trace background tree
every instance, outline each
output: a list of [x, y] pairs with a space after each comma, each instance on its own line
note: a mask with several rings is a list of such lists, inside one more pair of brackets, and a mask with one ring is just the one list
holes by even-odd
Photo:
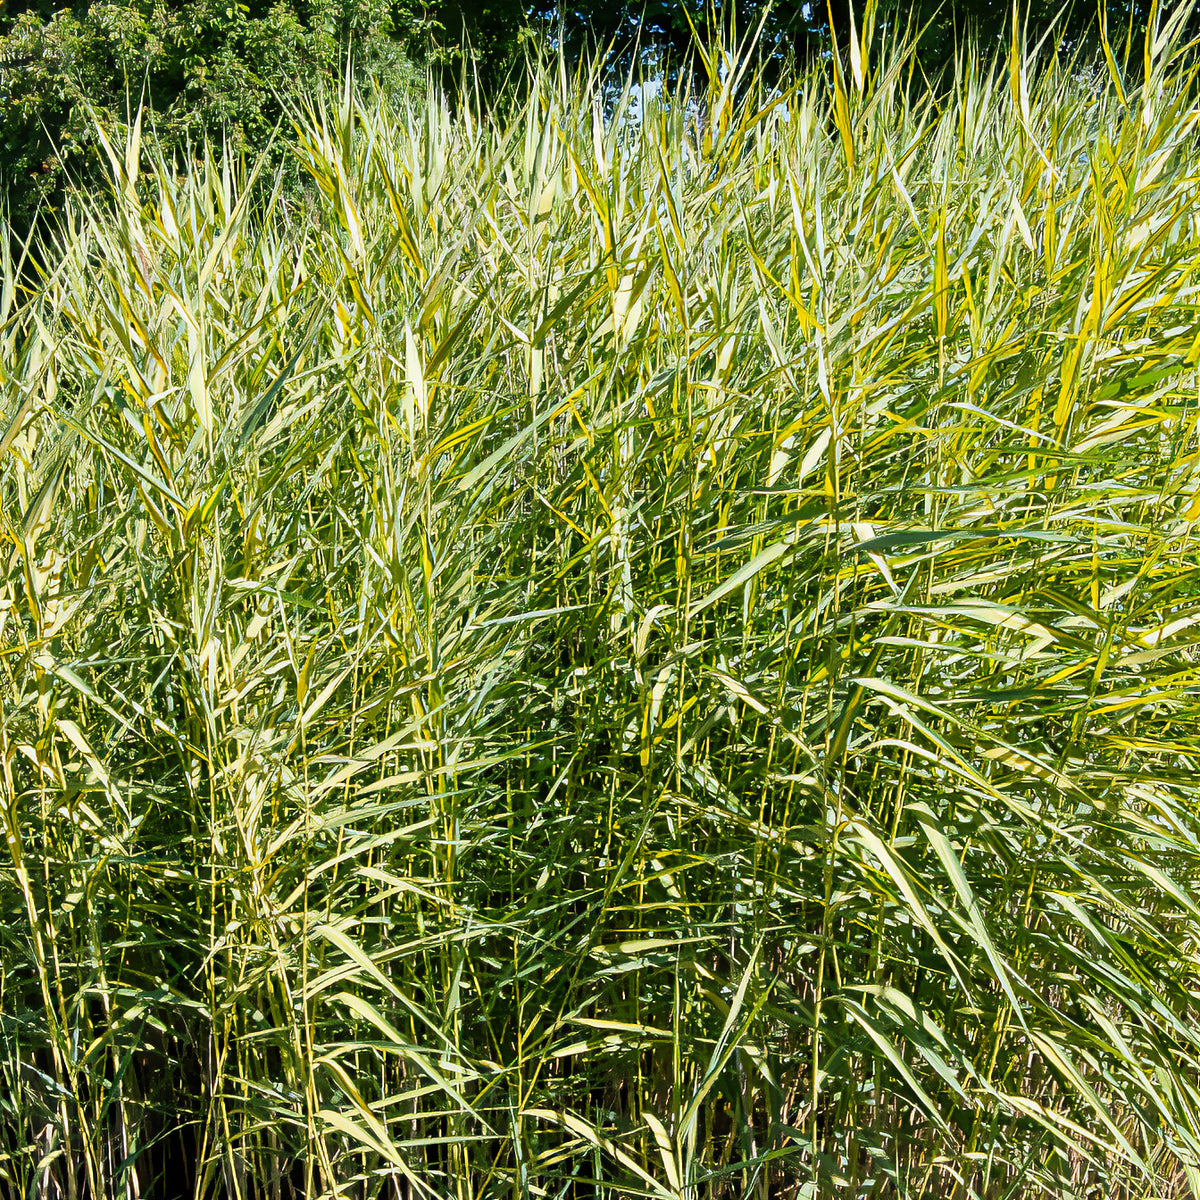
[[[614, 40], [628, 44], [636, 38], [647, 51], [667, 51], [678, 62], [692, 45], [692, 27], [703, 29], [710, 23], [735, 24], [744, 31], [763, 21], [763, 46], [771, 55], [809, 62], [828, 54], [836, 43], [845, 55], [851, 26], [851, 0], [654, 0], [575, 0], [565, 10], [553, 3], [535, 3], [528, 10], [544, 20], [561, 19], [568, 38], [578, 45]], [[924, 31], [917, 50], [926, 71], [938, 71], [951, 63], [956, 46], [970, 39], [984, 52], [1008, 42], [1012, 9], [1011, 0], [883, 0], [877, 6], [875, 28], [877, 35], [910, 27]], [[1098, 25], [1095, 3], [1057, 0], [1029, 0], [1018, 7], [1032, 41], [1053, 27], [1068, 49], [1088, 45]], [[1127, 33], [1140, 37], [1151, 14], [1150, 0], [1120, 0], [1106, 5], [1110, 36], [1123, 42]], [[853, 4], [861, 16], [862, 2]]]
[[0, 13], [0, 165], [14, 224], [20, 228], [61, 185], [65, 173], [84, 171], [95, 150], [93, 114], [121, 118], [144, 101], [148, 105], [147, 131], [166, 153], [202, 145], [205, 136], [230, 142], [236, 147], [261, 148], [282, 116], [280, 101], [301, 81], [338, 70], [351, 47], [360, 65], [395, 81], [405, 73], [414, 48], [427, 37], [432, 21], [410, 0], [99, 0], [58, 8], [47, 0], [12, 0]]

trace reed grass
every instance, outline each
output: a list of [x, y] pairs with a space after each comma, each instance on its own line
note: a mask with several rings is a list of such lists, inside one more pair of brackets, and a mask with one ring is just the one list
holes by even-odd
[[289, 135], [314, 188], [305, 209], [253, 164], [211, 151], [185, 170], [110, 140], [113, 200], [73, 193], [33, 286], [17, 251], [5, 257], [0, 305], [0, 795], [7, 848], [0, 876], [0, 1185], [8, 1197], [721, 1198], [1200, 1196], [1200, 785], [1198, 781], [1200, 104], [1178, 14], [1153, 24], [1142, 63], [1069, 61], [1014, 42], [993, 62], [966, 51], [940, 94], [914, 86], [909, 43], [873, 37], [870, 9], [842, 68], [764, 85], [749, 41], [711, 45], [692, 76], [657, 98], [607, 92], [602, 67], [534, 60], [525, 103], [490, 117], [439, 96], [315, 95]]

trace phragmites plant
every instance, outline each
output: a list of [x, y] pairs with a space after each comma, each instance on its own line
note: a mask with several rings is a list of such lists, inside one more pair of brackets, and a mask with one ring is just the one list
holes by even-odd
[[556, 1198], [1135, 1198], [1200, 1196], [1200, 433], [1200, 130], [1195, 65], [1175, 15], [1153, 22], [1140, 62], [1105, 43], [1099, 70], [1013, 42], [994, 62], [965, 53], [939, 93], [917, 87], [904, 41], [880, 37], [867, 10], [842, 65], [765, 87], [749, 44], [711, 45], [674, 90], [606, 92], [602, 70], [534, 62], [524, 103], [504, 116], [348, 89], [294, 113], [294, 148], [315, 189], [306, 215], [252, 165], [215, 153], [188, 174], [111, 140], [112, 202], [77, 192], [31, 268], [12, 251], [0, 290], [0, 815], [0, 1190], [8, 1198]]

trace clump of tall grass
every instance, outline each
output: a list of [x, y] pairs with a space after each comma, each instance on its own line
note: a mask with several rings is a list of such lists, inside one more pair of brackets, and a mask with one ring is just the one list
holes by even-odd
[[965, 54], [940, 99], [911, 89], [904, 45], [878, 46], [868, 13], [845, 69], [761, 88], [749, 48], [711, 47], [698, 76], [628, 120], [629, 91], [608, 105], [600, 72], [534, 65], [525, 104], [506, 118], [347, 92], [296, 115], [295, 148], [319, 196], [310, 223], [250, 167], [212, 153], [185, 175], [141, 157], [137, 129], [113, 152], [114, 204], [75, 194], [34, 289], [4, 260], [0, 394], [0, 796], [7, 850], [0, 878], [0, 1180], [11, 1197], [821, 1197], [1200, 1196], [1200, 1028], [1197, 1024], [1200, 511], [1197, 95], [1174, 17], [1152, 30], [1136, 83], [1111, 56], [1096, 77], [1014, 46], [994, 63]]

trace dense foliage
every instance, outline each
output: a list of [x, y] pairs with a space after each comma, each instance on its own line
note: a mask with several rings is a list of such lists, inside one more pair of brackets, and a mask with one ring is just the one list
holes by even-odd
[[113, 204], [73, 191], [32, 291], [6, 258], [0, 295], [0, 1093], [0, 1187], [11, 1197], [890, 1197], [1178, 1197], [1200, 1194], [1198, 646], [1200, 141], [1194, 66], [1169, 29], [1148, 41], [1136, 89], [1117, 63], [962, 59], [949, 100], [912, 95], [900, 45], [765, 90], [747, 53], [712, 48], [705, 86], [608, 106], [599, 69], [576, 78], [561, 60], [531, 69], [525, 107], [505, 117], [348, 89], [299, 113], [292, 148], [318, 198], [306, 212], [227, 149], [182, 174], [143, 153], [136, 126], [112, 152]]
[[165, 155], [199, 153], [206, 138], [227, 142], [233, 151], [264, 148], [285, 113], [281, 102], [296, 96], [296, 87], [338, 75], [350, 51], [361, 67], [394, 88], [410, 72], [404, 52], [420, 48], [431, 27], [407, 0], [311, 0], [243, 3], [227, 0], [106, 0], [50, 11], [50, 6], [10, 1], [0, 15], [0, 169], [15, 221], [24, 229], [38, 206], [56, 199], [67, 177], [91, 184], [103, 159], [95, 134], [96, 119], [109, 126], [145, 105], [151, 114], [146, 131]]

